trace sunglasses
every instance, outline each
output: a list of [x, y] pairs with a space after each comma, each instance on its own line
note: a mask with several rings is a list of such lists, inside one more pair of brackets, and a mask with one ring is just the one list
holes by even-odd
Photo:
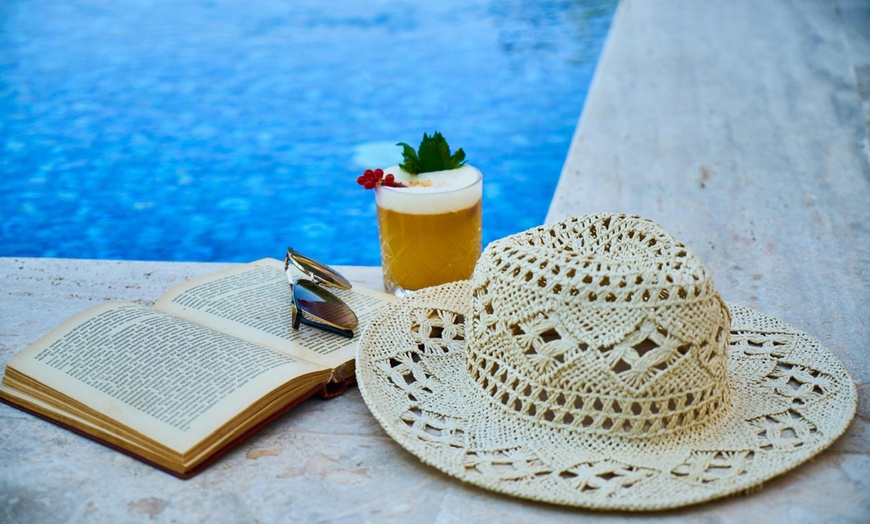
[[[331, 267], [288, 247], [285, 258], [285, 272], [290, 283], [293, 298], [292, 309], [292, 328], [297, 331], [302, 323], [307, 325], [347, 337], [352, 339], [354, 330], [358, 325], [358, 318], [346, 303], [322, 286], [333, 287], [346, 290], [352, 287], [348, 280]], [[288, 270], [291, 263], [308, 278], [303, 278], [293, 275]]]

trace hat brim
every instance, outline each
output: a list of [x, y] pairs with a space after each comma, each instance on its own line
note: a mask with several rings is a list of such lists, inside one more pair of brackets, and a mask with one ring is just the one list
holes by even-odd
[[840, 436], [853, 418], [857, 403], [856, 387], [842, 364], [814, 338], [781, 321], [743, 307], [731, 305], [732, 325], [728, 359], [733, 406], [713, 424], [658, 438], [628, 439], [560, 428], [544, 420], [527, 420], [493, 399], [466, 373], [464, 324], [470, 305], [470, 282], [463, 281], [425, 289], [391, 304], [365, 331], [357, 348], [356, 371], [360, 391], [371, 412], [393, 439], [424, 462], [463, 481], [509, 495], [563, 505], [609, 510], [660, 510], [688, 505], [746, 491], [812, 458]]

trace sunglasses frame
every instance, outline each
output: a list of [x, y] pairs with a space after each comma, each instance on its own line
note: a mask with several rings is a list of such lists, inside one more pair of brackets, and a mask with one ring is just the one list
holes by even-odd
[[[285, 273], [290, 284], [293, 301], [291, 305], [292, 321], [292, 330], [297, 331], [302, 324], [317, 328], [349, 338], [354, 337], [354, 329], [359, 325], [356, 315], [348, 305], [323, 286], [334, 287], [340, 289], [348, 289], [352, 287], [349, 281], [338, 272], [329, 266], [296, 251], [292, 247], [288, 247], [285, 257]], [[355, 321], [353, 326], [342, 326], [321, 318], [302, 308], [297, 297], [296, 286], [304, 286], [307, 291], [331, 301], [337, 302], [345, 306], [353, 316]], [[288, 270], [291, 262], [297, 270], [304, 274], [309, 278], [301, 278], [295, 275], [291, 276]]]

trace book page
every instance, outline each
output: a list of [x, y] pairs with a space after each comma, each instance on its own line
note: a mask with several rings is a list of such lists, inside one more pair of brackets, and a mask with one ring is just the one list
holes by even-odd
[[156, 309], [238, 337], [292, 356], [334, 368], [352, 362], [359, 336], [367, 324], [387, 302], [396, 299], [391, 295], [358, 287], [348, 290], [328, 289], [347, 303], [358, 317], [359, 325], [352, 340], [347, 338], [303, 324], [297, 332], [292, 329], [292, 294], [290, 284], [284, 272], [284, 263], [275, 259], [264, 259], [189, 281], [170, 290], [155, 305]]
[[7, 366], [134, 430], [182, 454], [211, 434], [229, 419], [292, 380], [311, 374], [320, 374], [325, 382], [329, 372], [323, 368], [242, 340], [136, 304], [115, 302], [96, 306], [66, 322], [9, 361]]

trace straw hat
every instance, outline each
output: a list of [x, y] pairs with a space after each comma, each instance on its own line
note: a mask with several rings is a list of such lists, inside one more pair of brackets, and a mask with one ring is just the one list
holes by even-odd
[[856, 411], [856, 388], [842, 364], [816, 340], [790, 325], [747, 308], [724, 303], [699, 259], [658, 225], [644, 218], [619, 214], [601, 214], [574, 218], [507, 237], [487, 246], [470, 280], [429, 288], [391, 304], [367, 329], [359, 344], [356, 366], [358, 383], [366, 403], [389, 435], [423, 461], [463, 481], [510, 495], [554, 503], [600, 509], [639, 510], [672, 508], [745, 491], [815, 456], [843, 433]]

